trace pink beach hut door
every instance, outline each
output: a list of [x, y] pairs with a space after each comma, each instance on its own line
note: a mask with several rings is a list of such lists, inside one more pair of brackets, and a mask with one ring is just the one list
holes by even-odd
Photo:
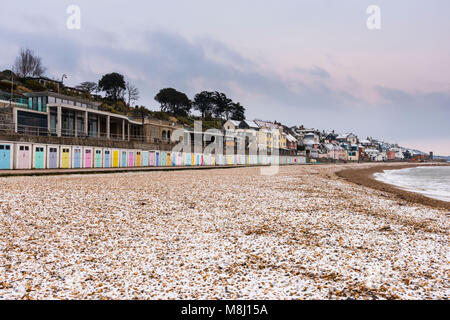
[[134, 161], [133, 152], [130, 152], [129, 154], [128, 165], [129, 167], [133, 167], [134, 165]]
[[27, 169], [29, 167], [30, 157], [30, 151], [29, 146], [20, 146], [19, 149], [19, 168], [23, 169]]
[[86, 150], [85, 153], [85, 167], [87, 168], [91, 168], [92, 166], [92, 157], [91, 150]]

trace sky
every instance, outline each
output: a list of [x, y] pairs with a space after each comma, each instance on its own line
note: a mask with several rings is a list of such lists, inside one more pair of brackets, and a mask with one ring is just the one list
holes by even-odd
[[[287, 0], [279, 1], [235, 0], [223, 1], [209, 0], [123, 1], [107, 0], [85, 1], [38, 1], [16, 0], [0, 2], [0, 70], [10, 69], [20, 48], [30, 48], [41, 57], [49, 77], [59, 79], [67, 73], [65, 84], [74, 86], [84, 81], [97, 81], [106, 73], [119, 72], [140, 89], [140, 104], [152, 110], [160, 109], [153, 96], [162, 88], [171, 87], [184, 92], [190, 97], [203, 90], [223, 92], [246, 107], [248, 119], [276, 120], [290, 126], [302, 124], [306, 127], [357, 133], [361, 138], [373, 137], [435, 154], [450, 155], [450, 21], [450, 0], [345, 0], [337, 1], [309, 0]], [[380, 7], [380, 30], [369, 30], [366, 24], [369, 14], [365, 11], [370, 4]], [[77, 5], [80, 9], [80, 29], [67, 29], [68, 5]]]

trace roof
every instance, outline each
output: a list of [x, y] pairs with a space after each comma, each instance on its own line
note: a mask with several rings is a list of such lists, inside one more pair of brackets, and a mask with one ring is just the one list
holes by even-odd
[[241, 121], [235, 120], [227, 120], [229, 121], [235, 126], [239, 126], [240, 122]]
[[297, 142], [297, 139], [292, 136], [293, 135], [287, 134], [286, 137], [286, 139], [292, 142]]
[[267, 121], [255, 120], [255, 124], [260, 128], [264, 127], [272, 129], [278, 129], [279, 127], [278, 125]]
[[254, 121], [248, 120], [242, 120], [251, 128], [259, 128], [259, 127]]
[[27, 97], [31, 97], [48, 96], [58, 98], [63, 100], [67, 100], [74, 101], [90, 105], [96, 107], [100, 106], [102, 104], [99, 102], [84, 99], [77, 97], [62, 94], [54, 92], [48, 91], [38, 91], [40, 92], [35, 92], [25, 93], [23, 94]]

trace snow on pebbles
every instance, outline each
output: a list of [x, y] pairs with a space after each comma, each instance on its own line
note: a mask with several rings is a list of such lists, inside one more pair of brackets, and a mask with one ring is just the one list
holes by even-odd
[[134, 173], [89, 175], [0, 178], [0, 299], [298, 299], [413, 299], [449, 299], [448, 240], [448, 218], [445, 212], [403, 202], [385, 193], [343, 182], [332, 174], [339, 167], [329, 166], [298, 166], [282, 167], [276, 176], [262, 176], [258, 168], [240, 168], [220, 170]]

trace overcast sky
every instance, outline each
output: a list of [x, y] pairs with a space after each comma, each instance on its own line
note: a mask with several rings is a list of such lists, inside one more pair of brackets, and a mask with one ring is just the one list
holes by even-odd
[[[69, 75], [66, 84], [76, 85], [83, 81], [98, 81], [103, 73], [118, 72], [137, 85], [141, 92], [140, 103], [155, 111], [159, 107], [153, 98], [160, 88], [173, 87], [191, 96], [203, 90], [220, 91], [247, 107], [247, 119], [278, 120], [286, 124], [357, 133], [362, 138], [371, 136], [438, 154], [450, 155], [450, 18], [450, 0], [371, 0], [311, 1], [293, 0], [274, 1], [242, 0], [216, 1], [212, 0], [120, 1], [105, 0], [87, 1], [34, 1], [16, 0], [0, 2], [0, 69], [10, 69], [20, 47], [28, 47], [42, 58], [49, 77], [60, 78], [63, 73]], [[81, 8], [81, 30], [71, 30], [66, 27], [67, 7], [73, 3]], [[381, 7], [381, 30], [368, 30], [366, 8], [371, 4]]]

